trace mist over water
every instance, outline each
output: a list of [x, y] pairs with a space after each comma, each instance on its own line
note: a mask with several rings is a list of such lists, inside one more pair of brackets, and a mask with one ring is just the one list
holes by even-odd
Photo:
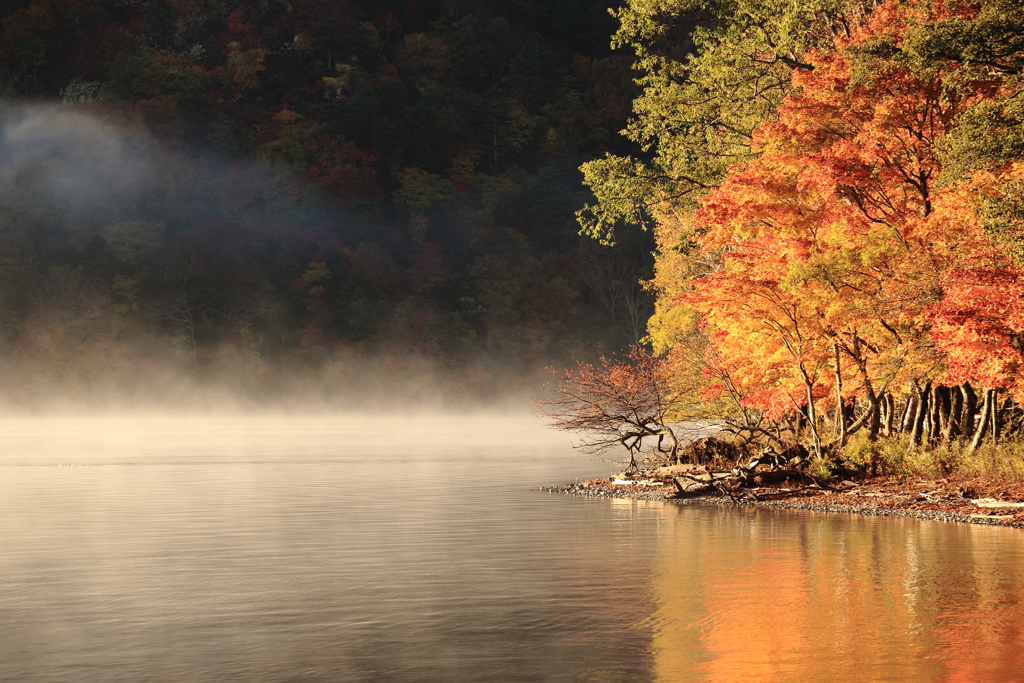
[[543, 485], [606, 474], [615, 466], [588, 460], [561, 435], [544, 430], [534, 419], [443, 414], [377, 417], [358, 415], [265, 416], [174, 416], [4, 419], [0, 476], [0, 680], [7, 681], [661, 681], [833, 681], [837, 671], [857, 671], [876, 681], [1014, 680], [1023, 669], [1024, 544], [1013, 530], [925, 522], [569, 497], [537, 490]]
[[0, 109], [0, 192], [25, 191], [38, 191], [62, 208], [109, 204], [117, 198], [137, 192], [147, 182], [158, 152], [144, 135], [133, 136], [86, 115], [43, 105], [29, 106], [3, 105]]
[[[403, 248], [343, 252], [331, 239], [365, 239], [368, 225], [334, 212], [293, 178], [261, 163], [202, 162], [159, 146], [141, 131], [64, 108], [10, 107], [0, 110], [0, 322], [2, 326], [0, 406], [0, 681], [196, 682], [459, 681], [834, 681], [837, 671], [857, 671], [876, 681], [1017, 680], [1024, 676], [1024, 546], [1015, 531], [921, 522], [565, 497], [541, 492], [539, 487], [607, 474], [617, 466], [590, 460], [531, 416], [525, 393], [536, 392], [547, 347], [500, 345], [484, 353], [465, 319], [437, 314], [414, 282], [371, 345], [341, 339], [386, 303], [373, 278], [390, 272]], [[554, 325], [526, 335], [577, 353], [585, 346]], [[430, 252], [406, 252], [412, 270], [429, 274]], [[323, 317], [330, 285], [345, 280], [333, 299], [345, 316]]]
[[252, 158], [223, 159], [196, 149], [167, 148], [141, 126], [95, 104], [93, 108], [19, 104], [0, 107], [0, 366], [7, 380], [0, 386], [0, 406], [16, 411], [210, 408], [284, 408], [297, 402], [333, 410], [380, 406], [473, 408], [506, 405], [509, 397], [521, 403], [546, 377], [544, 368], [616, 349], [625, 339], [603, 340], [605, 324], [578, 292], [586, 290], [573, 257], [563, 263], [541, 255], [506, 230], [460, 225], [457, 207], [432, 219], [434, 235], [408, 234], [408, 209], [396, 204], [389, 215], [361, 215], [338, 204], [300, 170]]

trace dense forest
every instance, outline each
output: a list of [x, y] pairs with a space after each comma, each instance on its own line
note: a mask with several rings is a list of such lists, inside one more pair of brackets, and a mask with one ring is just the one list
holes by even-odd
[[[639, 148], [620, 135], [637, 94], [632, 54], [609, 47], [616, 24], [605, 2], [586, 0], [258, 0], [3, 0], [0, 4], [0, 127], [0, 342], [6, 346], [5, 395], [22, 405], [52, 394], [93, 398], [108, 390], [132, 396], [225, 388], [246, 395], [312, 392], [326, 395], [437, 391], [471, 402], [530, 384], [545, 365], [617, 350], [644, 337], [653, 298], [639, 283], [651, 274], [653, 237], [638, 230], [614, 250], [580, 235], [574, 213], [591, 198], [579, 166], [610, 151], [629, 155]], [[172, 377], [190, 378], [178, 389]]]
[[[937, 454], [931, 475], [947, 472], [983, 445], [1024, 434], [1024, 105], [1024, 6], [1015, 0], [847, 0], [703, 2], [698, 0], [633, 0], [615, 13], [621, 24], [613, 41], [636, 51], [643, 89], [626, 135], [651, 155], [610, 154], [583, 167], [598, 200], [579, 213], [584, 227], [597, 239], [614, 242], [623, 222], [652, 226], [657, 236], [656, 309], [648, 330], [657, 362], [638, 365], [648, 388], [662, 397], [650, 407], [651, 423], [631, 427], [635, 436], [663, 438], [657, 421], [697, 415], [722, 418], [743, 442], [774, 450], [799, 445], [825, 465], [854, 453], [869, 470], [882, 470], [895, 442], [909, 454], [926, 445]], [[575, 385], [614, 395], [594, 380], [623, 374], [622, 362], [609, 360], [562, 376], [563, 402], [579, 417], [589, 413], [564, 390]]]

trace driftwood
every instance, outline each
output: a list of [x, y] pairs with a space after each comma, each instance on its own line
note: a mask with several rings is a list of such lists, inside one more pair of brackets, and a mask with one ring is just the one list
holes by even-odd
[[811, 483], [796, 489], [782, 489], [766, 491], [753, 491], [745, 492], [755, 500], [760, 500], [767, 498], [790, 496], [801, 493], [808, 490], [819, 491], [827, 490], [827, 487], [823, 487], [815, 483]]
[[691, 442], [682, 452], [682, 458], [688, 457], [691, 463], [701, 465], [721, 463], [736, 460], [740, 454], [739, 450], [734, 444], [712, 436], [708, 436]]
[[739, 488], [735, 476], [731, 473], [705, 471], [703, 474], [683, 474], [673, 479], [676, 491], [672, 498], [689, 498], [716, 493], [727, 496], [735, 500], [733, 492]]
[[712, 484], [708, 484], [693, 486], [691, 482], [688, 486], [681, 483], [680, 478], [676, 478], [672, 480], [676, 488], [676, 493], [671, 497], [678, 498], [690, 498], [713, 493], [718, 490]]
[[[676, 489], [671, 498], [692, 498], [697, 496], [718, 494], [727, 496], [735, 502], [738, 496], [758, 497], [744, 489], [758, 488], [766, 485], [790, 482], [820, 488], [819, 484], [801, 470], [807, 466], [807, 451], [801, 447], [791, 447], [780, 453], [767, 449], [762, 455], [736, 467], [730, 471], [712, 471], [705, 465], [702, 470], [694, 467], [688, 471], [674, 471], [671, 479]], [[732, 446], [718, 440], [704, 439], [701, 448], [707, 448], [708, 442], [717, 442], [709, 447], [716, 450], [719, 444]]]
[[731, 473], [713, 472], [706, 468], [702, 472], [698, 470], [687, 472], [683, 472], [671, 479], [676, 489], [675, 498], [687, 498], [719, 492], [724, 492], [723, 488], [725, 480], [731, 477]]
[[807, 480], [807, 476], [801, 471], [789, 469], [781, 469], [761, 472], [753, 472], [743, 477], [749, 484], [760, 485], [785, 481], [803, 482]]

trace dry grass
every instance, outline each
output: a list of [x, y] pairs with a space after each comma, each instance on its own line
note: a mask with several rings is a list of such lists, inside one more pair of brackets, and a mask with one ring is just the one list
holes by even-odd
[[849, 442], [843, 452], [844, 458], [856, 466], [874, 474], [930, 478], [949, 477], [975, 477], [993, 481], [1024, 482], [1024, 441], [1011, 441], [992, 443], [989, 439], [972, 453], [966, 444], [955, 442], [934, 444], [930, 446], [914, 446], [907, 435], [869, 441], [866, 434], [856, 434]]

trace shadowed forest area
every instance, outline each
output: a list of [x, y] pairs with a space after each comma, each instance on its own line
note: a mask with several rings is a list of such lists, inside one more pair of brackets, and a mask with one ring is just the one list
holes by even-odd
[[12, 402], [26, 405], [52, 395], [86, 398], [110, 391], [129, 396], [193, 394], [197, 383], [215, 397], [223, 387], [242, 395], [403, 393], [473, 401], [534, 385], [544, 365], [615, 351], [644, 337], [654, 298], [638, 282], [651, 274], [653, 238], [641, 231], [614, 249], [581, 236], [574, 214], [591, 197], [578, 167], [610, 150], [629, 154], [634, 144], [619, 135], [637, 94], [631, 54], [613, 52], [608, 44], [617, 24], [602, 1], [262, 1], [3, 0], [0, 4], [0, 87], [5, 103], [0, 115], [0, 330], [7, 367], [3, 392]]

